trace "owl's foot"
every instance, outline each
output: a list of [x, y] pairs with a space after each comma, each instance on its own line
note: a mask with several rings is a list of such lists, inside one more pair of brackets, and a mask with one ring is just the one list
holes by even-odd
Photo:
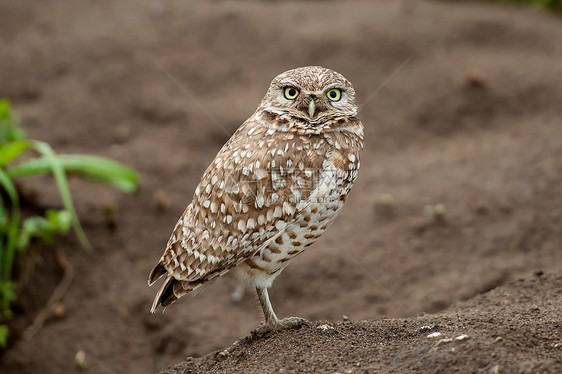
[[264, 323], [252, 332], [252, 335], [261, 335], [273, 331], [278, 331], [282, 330], [295, 328], [303, 326], [312, 327], [306, 319], [299, 317], [288, 317], [283, 319], [277, 319], [273, 320], [268, 323]]

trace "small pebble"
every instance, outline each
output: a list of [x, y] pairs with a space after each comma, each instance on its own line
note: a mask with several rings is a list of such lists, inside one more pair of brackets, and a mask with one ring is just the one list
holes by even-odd
[[343, 315], [342, 318], [343, 321], [348, 321], [349, 319], [350, 318], [346, 315]]
[[431, 330], [439, 326], [439, 323], [432, 323], [434, 324], [426, 325], [425, 325], [419, 328], [420, 331], [424, 331]]
[[433, 338], [441, 336], [443, 334], [440, 332], [435, 332], [433, 333], [432, 333], [428, 335], [427, 334], [427, 338]]
[[332, 335], [338, 332], [331, 326], [327, 324], [324, 324], [319, 326], [318, 325], [317, 329], [324, 333], [328, 335]]
[[455, 340], [459, 341], [464, 340], [469, 338], [469, 336], [465, 334], [455, 337]]
[[442, 339], [438, 341], [438, 345], [439, 345], [451, 342], [453, 341], [453, 338], [446, 338]]
[[53, 305], [52, 310], [52, 315], [57, 318], [62, 318], [66, 316], [66, 309], [64, 305], [60, 303], [57, 303]]

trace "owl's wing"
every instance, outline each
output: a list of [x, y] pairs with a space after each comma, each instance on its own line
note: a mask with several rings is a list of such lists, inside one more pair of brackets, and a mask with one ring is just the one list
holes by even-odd
[[164, 275], [168, 275], [155, 300], [153, 310], [160, 304], [167, 306], [183, 295], [212, 279], [225, 273], [257, 252], [280, 234], [297, 213], [297, 199], [313, 187], [303, 173], [293, 172], [305, 169], [303, 161], [293, 157], [303, 157], [301, 152], [291, 152], [297, 140], [292, 135], [275, 132], [251, 117], [233, 136], [221, 150], [205, 172], [195, 191], [194, 198], [177, 223], [159, 264], [154, 268], [149, 277], [149, 285]]

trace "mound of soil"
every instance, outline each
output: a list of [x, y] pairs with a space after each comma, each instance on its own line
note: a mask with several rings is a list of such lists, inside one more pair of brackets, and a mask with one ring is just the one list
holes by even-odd
[[[80, 373], [75, 357], [80, 350], [91, 373], [152, 373], [191, 357], [199, 357], [168, 371], [276, 370], [315, 371], [438, 371], [457, 366], [461, 372], [560, 372], [560, 277], [562, 269], [562, 63], [562, 23], [559, 15], [495, 2], [382, 1], [335, 1], [313, 2], [231, 1], [203, 2], [132, 0], [73, 2], [68, 0], [0, 1], [0, 96], [9, 97], [30, 137], [50, 142], [58, 152], [94, 154], [114, 158], [140, 171], [141, 191], [129, 197], [97, 184], [71, 179], [71, 187], [79, 215], [95, 248], [87, 254], [73, 238], [58, 239], [54, 248], [38, 248], [25, 266], [8, 349], [0, 355], [0, 369], [7, 373]], [[254, 111], [272, 78], [286, 69], [306, 65], [320, 65], [340, 71], [355, 85], [367, 134], [358, 181], [340, 216], [326, 234], [281, 273], [269, 294], [278, 316], [298, 315], [313, 321], [312, 327], [241, 340], [261, 322], [260, 310], [251, 289], [232, 300], [235, 282], [226, 277], [195, 298], [185, 297], [162, 314], [148, 314], [156, 289], [146, 287], [147, 274], [159, 258], [176, 221], [190, 200], [201, 174], [231, 133]], [[31, 340], [22, 337], [63, 275], [55, 254], [64, 253], [74, 271], [73, 283], [54, 314]], [[60, 205], [54, 184], [48, 179], [21, 180], [22, 187], [40, 208]], [[326, 323], [337, 331], [317, 329]]]
[[457, 372], [466, 373], [560, 373], [562, 369], [562, 348], [560, 311], [562, 307], [562, 276], [536, 274], [536, 278], [513, 281], [506, 285], [440, 313], [404, 319], [387, 319], [364, 321], [326, 322], [315, 322], [309, 327], [243, 339], [227, 349], [168, 368], [162, 373], [175, 374], [224, 372], [237, 373], [339, 373], [420, 372], [443, 373]]

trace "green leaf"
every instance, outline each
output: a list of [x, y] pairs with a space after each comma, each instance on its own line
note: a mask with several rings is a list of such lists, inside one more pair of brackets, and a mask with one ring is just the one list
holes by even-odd
[[54, 234], [66, 234], [72, 226], [72, 215], [69, 211], [63, 210], [57, 210], [51, 209], [46, 211], [45, 217], [35, 216], [27, 218], [23, 223], [18, 246], [20, 250], [24, 250], [28, 245], [31, 238], [34, 237], [40, 238], [49, 245], [52, 241]]
[[72, 226], [77, 236], [83, 247], [90, 251], [91, 245], [86, 236], [81, 226], [75, 211], [65, 173], [64, 169], [59, 161], [57, 156], [49, 144], [35, 140], [31, 142], [32, 147], [36, 149], [40, 153], [41, 153], [49, 164], [59, 191], [63, 204], [66, 210], [69, 211], [72, 216]]
[[[4, 203], [5, 202], [1, 201], [0, 206], [0, 235], [3, 235], [7, 227], [8, 223], [8, 215], [4, 207]], [[0, 240], [4, 240], [2, 236], [0, 236]], [[1, 255], [1, 249], [0, 251], [0, 257]]]
[[7, 223], [6, 238], [7, 236], [5, 248], [2, 239], [0, 254], [0, 280], [7, 280], [11, 279], [11, 273], [14, 256], [15, 255], [16, 243], [18, 237], [20, 216], [19, 198], [15, 186], [10, 178], [1, 167], [0, 170], [0, 184], [4, 189], [10, 200], [11, 206], [11, 216]]
[[30, 244], [30, 240], [31, 238], [28, 234], [28, 233], [23, 230], [19, 232], [19, 236], [17, 240], [16, 247], [17, 251], [21, 253], [25, 253]]
[[7, 347], [7, 343], [9, 334], [8, 327], [5, 325], [0, 325], [0, 347], [5, 348]]
[[11, 318], [12, 314], [10, 307], [11, 302], [16, 299], [16, 291], [15, 293], [16, 288], [15, 283], [11, 281], [0, 281], [0, 295], [1, 301], [0, 310], [0, 314], [2, 317]]
[[24, 140], [18, 140], [4, 145], [0, 145], [0, 166], [3, 166], [17, 158], [20, 154], [29, 148], [29, 143]]
[[53, 233], [62, 234], [66, 234], [70, 230], [72, 223], [72, 215], [68, 210], [62, 210], [48, 209], [45, 216], [49, 228]]
[[[90, 179], [108, 184], [115, 188], [124, 192], [131, 193], [136, 191], [139, 180], [138, 175], [135, 171], [120, 163], [106, 158], [84, 155], [58, 155], [56, 157], [58, 162], [64, 170], [69, 173], [74, 173]], [[40, 157], [8, 168], [7, 172], [13, 178], [17, 177], [44, 174], [51, 172], [53, 166], [47, 157]]]
[[17, 122], [12, 114], [10, 106], [10, 102], [6, 99], [0, 99], [0, 144], [11, 142], [18, 140], [24, 139], [25, 133], [17, 124]]
[[45, 234], [50, 232], [48, 223], [46, 219], [40, 216], [33, 216], [25, 219], [22, 225], [22, 234], [30, 238], [33, 237], [45, 237]]
[[11, 118], [11, 115], [10, 104], [9, 100], [8, 100], [4, 98], [0, 99], [0, 120], [2, 120]]

